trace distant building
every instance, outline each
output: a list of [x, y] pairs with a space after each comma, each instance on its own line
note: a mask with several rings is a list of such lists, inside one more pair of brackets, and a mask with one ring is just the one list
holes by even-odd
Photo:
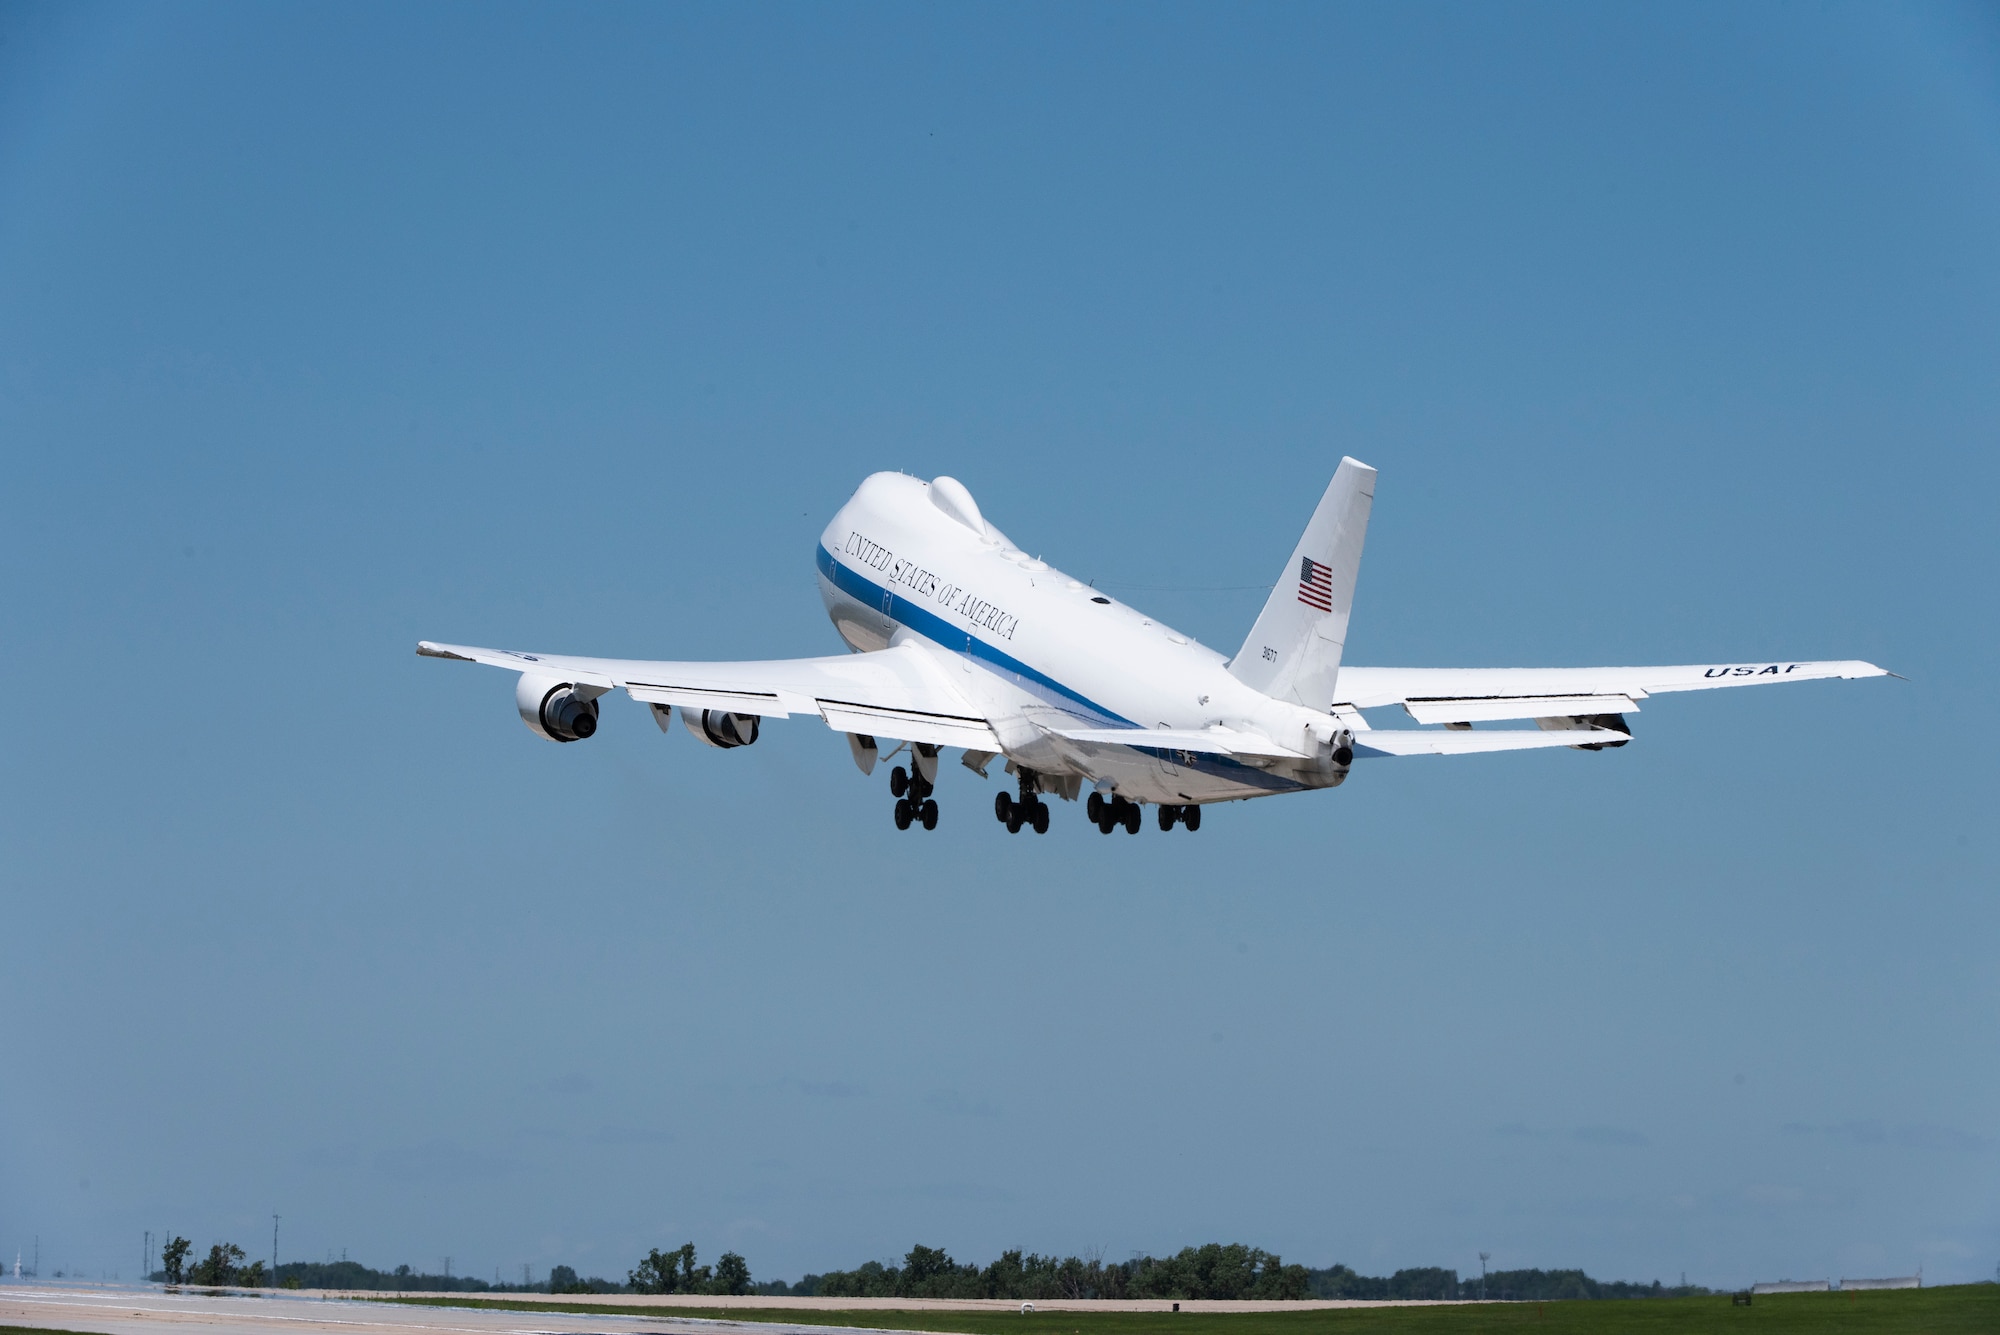
[[1829, 1291], [1831, 1286], [1828, 1280], [1823, 1279], [1818, 1281], [1787, 1281], [1759, 1283], [1752, 1286], [1751, 1292], [1756, 1295]]
[[1840, 1282], [1841, 1291], [1857, 1290], [1912, 1289], [1921, 1288], [1921, 1274], [1901, 1277], [1848, 1279], [1844, 1277]]

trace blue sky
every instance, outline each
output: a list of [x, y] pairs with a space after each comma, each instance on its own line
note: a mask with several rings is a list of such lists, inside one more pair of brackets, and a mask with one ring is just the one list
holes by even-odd
[[[1111, 1256], [1235, 1238], [1317, 1265], [1583, 1266], [1603, 1277], [1711, 1282], [1880, 1272], [1978, 1279], [2000, 1262], [2000, 1137], [1993, 683], [2000, 321], [2000, 24], [1961, 6], [845, 7], [23, 6], [0, 14], [0, 638], [11, 717], [0, 761], [0, 1250], [130, 1276], [146, 1229], [260, 1244], [278, 1211], [287, 1255], [621, 1275], [650, 1245], [739, 1250], [762, 1278], [898, 1255], [919, 1240], [983, 1262], [1007, 1246]], [[1483, 666], [1861, 656], [1910, 678], [1648, 701], [1625, 750], [1373, 764], [1338, 791], [1215, 810], [1199, 836], [1102, 839], [1068, 808], [1045, 839], [1007, 838], [973, 775], [947, 770], [938, 832], [901, 834], [834, 734], [794, 720], [743, 753], [706, 753], [617, 700], [590, 744], [554, 748], [519, 725], [504, 674], [414, 658], [417, 638], [632, 656], [783, 656], [834, 651], [810, 565], [819, 528], [867, 472], [952, 473], [1021, 544], [1232, 651], [1342, 453], [1382, 470], [1348, 653], [1352, 662]]]

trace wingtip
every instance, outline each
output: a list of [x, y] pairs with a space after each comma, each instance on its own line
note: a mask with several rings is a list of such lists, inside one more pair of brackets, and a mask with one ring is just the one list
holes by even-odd
[[475, 661], [465, 656], [452, 652], [436, 644], [426, 641], [419, 641], [416, 650], [417, 655], [458, 661]]

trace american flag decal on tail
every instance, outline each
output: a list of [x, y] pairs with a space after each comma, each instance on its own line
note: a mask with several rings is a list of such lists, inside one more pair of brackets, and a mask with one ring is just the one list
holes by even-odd
[[1298, 596], [1299, 602], [1326, 613], [1331, 613], [1332, 575], [1331, 568], [1307, 557], [1302, 559]]

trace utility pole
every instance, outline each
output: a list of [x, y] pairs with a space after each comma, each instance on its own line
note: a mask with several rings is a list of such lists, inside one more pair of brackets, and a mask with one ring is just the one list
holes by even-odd
[[273, 1217], [273, 1237], [272, 1270], [272, 1285], [276, 1288], [278, 1281], [277, 1277], [278, 1261], [278, 1226], [280, 1216], [274, 1212]]
[[1483, 1302], [1486, 1298], [1487, 1264], [1490, 1258], [1490, 1253], [1482, 1251], [1478, 1253], [1482, 1268], [1481, 1277], [1480, 1297]]

